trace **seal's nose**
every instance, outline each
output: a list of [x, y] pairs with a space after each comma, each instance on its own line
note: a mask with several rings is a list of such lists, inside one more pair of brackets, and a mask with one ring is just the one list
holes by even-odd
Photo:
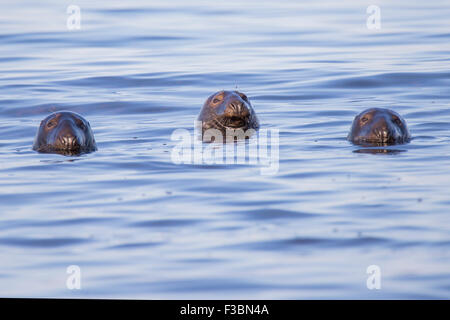
[[77, 134], [73, 124], [71, 121], [66, 120], [60, 123], [60, 130], [58, 135], [58, 139], [60, 143], [61, 146], [65, 149], [72, 149], [76, 148], [80, 145], [79, 136]]
[[77, 146], [78, 144], [78, 139], [72, 134], [67, 134], [61, 137], [60, 138], [62, 145], [66, 147], [67, 148], [72, 148]]
[[250, 113], [248, 108], [245, 103], [239, 100], [234, 100], [229, 102], [227, 106], [225, 111], [225, 115], [229, 117], [248, 117]]
[[388, 121], [385, 117], [380, 117], [374, 125], [375, 131], [375, 135], [379, 137], [382, 141], [386, 141], [390, 139], [394, 134], [391, 129], [391, 125], [390, 127]]

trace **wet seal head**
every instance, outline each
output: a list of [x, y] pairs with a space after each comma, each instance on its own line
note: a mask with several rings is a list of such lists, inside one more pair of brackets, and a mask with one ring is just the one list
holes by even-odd
[[364, 111], [355, 117], [351, 130], [347, 138], [355, 144], [371, 146], [385, 146], [406, 143], [410, 141], [411, 137], [405, 120], [397, 113], [391, 110], [382, 108], [372, 108]]
[[210, 96], [205, 102], [197, 120], [201, 122], [202, 132], [204, 134], [206, 130], [213, 129], [219, 130], [223, 135], [228, 131], [235, 131], [239, 129], [246, 132], [249, 129], [257, 130], [259, 127], [259, 121], [247, 96], [241, 92], [235, 91], [219, 91]]
[[43, 120], [42, 120], [34, 141], [33, 150], [44, 153], [56, 153], [66, 155], [78, 155], [95, 151], [98, 149], [89, 122], [80, 115], [76, 113], [68, 111], [62, 111], [51, 114]]

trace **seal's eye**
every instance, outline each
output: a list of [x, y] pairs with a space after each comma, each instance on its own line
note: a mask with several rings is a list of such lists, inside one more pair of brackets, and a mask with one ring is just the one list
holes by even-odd
[[361, 118], [361, 122], [363, 123], [367, 123], [369, 120], [370, 119], [366, 116], [365, 116]]
[[85, 124], [79, 119], [77, 119], [76, 123], [78, 127], [82, 129], [83, 131], [85, 128]]
[[214, 103], [212, 104], [217, 104], [222, 101], [223, 97], [219, 95], [219, 96], [214, 97], [212, 101]]
[[52, 119], [48, 121], [46, 125], [48, 127], [46, 128], [51, 128], [55, 126], [56, 126], [57, 122], [55, 119]]
[[402, 121], [397, 117], [393, 117], [392, 119], [394, 123], [395, 123], [400, 126], [402, 126]]
[[241, 93], [239, 94], [241, 98], [247, 102], [248, 102], [248, 97], [244, 94]]

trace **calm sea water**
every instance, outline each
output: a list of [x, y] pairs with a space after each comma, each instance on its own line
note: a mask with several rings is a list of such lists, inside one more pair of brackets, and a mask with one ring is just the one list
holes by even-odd
[[[0, 292], [1, 297], [170, 298], [285, 298], [289, 299], [308, 298], [450, 298], [450, 22], [449, 1], [290, 1], [136, 1], [3, 1], [0, 17]], [[238, 88], [250, 97], [263, 129], [279, 130], [279, 171], [274, 175], [261, 175], [261, 164], [175, 164], [170, 157], [178, 142], [170, 139], [175, 128], [193, 131], [193, 123], [205, 99], [216, 90]], [[65, 109], [83, 114], [91, 123], [99, 149], [96, 153], [75, 157], [35, 153], [31, 147], [40, 120], [51, 112]], [[387, 153], [372, 153], [351, 144], [345, 139], [354, 116], [368, 107], [388, 107], [404, 115], [414, 139], [410, 144], [389, 148]], [[81, 8], [81, 30], [67, 29], [67, 8], [71, 3]], [[368, 29], [366, 8], [373, 3], [381, 8], [381, 29]], [[78, 265], [81, 271], [81, 290], [69, 290], [66, 285], [69, 265]], [[381, 289], [367, 289], [367, 267], [373, 265], [380, 267]]]

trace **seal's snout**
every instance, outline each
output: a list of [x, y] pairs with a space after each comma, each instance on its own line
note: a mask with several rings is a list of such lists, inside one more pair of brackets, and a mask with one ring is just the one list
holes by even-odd
[[392, 122], [390, 119], [388, 119], [384, 116], [378, 119], [374, 124], [373, 128], [375, 137], [380, 141], [383, 142], [388, 142], [396, 140], [399, 136], [399, 134], [396, 127]]
[[390, 130], [388, 127], [388, 123], [384, 117], [381, 117], [381, 118], [374, 122], [373, 129], [374, 135], [384, 140], [385, 139], [390, 135]]
[[244, 118], [249, 116], [250, 115], [250, 111], [249, 109], [243, 101], [238, 100], [234, 100], [229, 102], [226, 108], [224, 113], [227, 117], [231, 117]]
[[235, 128], [244, 127], [247, 123], [250, 115], [250, 111], [245, 102], [235, 99], [228, 103], [225, 109], [224, 114], [227, 120], [224, 120], [228, 126]]
[[78, 129], [73, 121], [67, 119], [60, 122], [60, 130], [57, 132], [57, 143], [61, 149], [70, 150], [74, 150], [79, 148], [83, 143], [82, 139], [82, 135], [78, 131]]
[[376, 139], [377, 140], [381, 142], [387, 142], [391, 140], [392, 140], [393, 135], [392, 132], [388, 131], [389, 130], [385, 130], [381, 129], [383, 130], [376, 130], [374, 134], [374, 135]]
[[66, 149], [71, 149], [76, 148], [80, 146], [80, 143], [76, 136], [75, 136], [71, 134], [66, 134], [68, 135], [62, 136], [59, 139], [62, 146]]

